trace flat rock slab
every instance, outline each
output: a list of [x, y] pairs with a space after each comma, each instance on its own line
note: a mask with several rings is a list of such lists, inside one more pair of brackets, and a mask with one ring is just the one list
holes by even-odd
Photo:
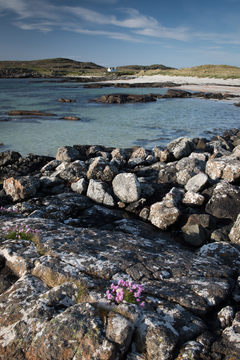
[[[166, 236], [143, 237], [111, 231], [71, 227], [49, 219], [31, 218], [0, 219], [1, 236], [0, 255], [6, 260], [8, 268], [12, 270], [19, 279], [0, 296], [0, 357], [19, 359], [40, 359], [47, 353], [49, 359], [57, 358], [66, 360], [70, 358], [104, 360], [123, 359], [131, 343], [138, 352], [152, 360], [168, 360], [172, 359], [177, 347], [203, 332], [206, 328], [203, 319], [220, 304], [227, 300], [232, 291], [236, 275], [232, 264], [227, 263], [225, 257], [217, 256], [218, 248], [213, 254], [204, 252], [195, 253]], [[144, 285], [145, 309], [129, 303], [117, 305], [107, 300], [105, 294], [111, 283], [121, 278], [127, 279]], [[38, 242], [18, 240], [5, 240], [6, 226], [12, 226], [20, 223], [26, 224], [35, 229], [40, 229]], [[240, 255], [236, 249], [235, 265], [240, 266]]]

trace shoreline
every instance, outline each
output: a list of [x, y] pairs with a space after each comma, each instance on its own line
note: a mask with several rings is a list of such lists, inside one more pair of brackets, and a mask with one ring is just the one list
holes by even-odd
[[[103, 82], [108, 83], [126, 83], [133, 84], [165, 82], [173, 82], [179, 85], [174, 88], [178, 89], [187, 90], [191, 91], [214, 92], [214, 93], [221, 92], [221, 93], [238, 95], [240, 100], [240, 79], [227, 79], [207, 78], [189, 77], [179, 76], [157, 75], [153, 75], [151, 76], [141, 76], [134, 78], [130, 79], [118, 80], [108, 80]], [[226, 100], [231, 102], [234, 100]], [[238, 101], [237, 97], [234, 101], [234, 103], [236, 99]]]

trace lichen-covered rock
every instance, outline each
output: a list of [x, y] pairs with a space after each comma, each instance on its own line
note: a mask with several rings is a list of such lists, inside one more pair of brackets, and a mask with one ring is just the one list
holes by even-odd
[[3, 187], [5, 191], [6, 194], [12, 197], [13, 201], [21, 200], [30, 198], [36, 195], [37, 191], [40, 186], [40, 182], [38, 178], [36, 177], [28, 176], [24, 176], [26, 177], [14, 178], [14, 177], [4, 180]]
[[216, 260], [220, 260], [222, 262], [227, 265], [231, 265], [232, 267], [237, 268], [240, 264], [240, 251], [236, 248], [231, 245], [231, 244], [224, 242], [214, 242], [216, 243], [211, 243], [203, 245], [198, 251], [197, 254], [204, 257], [209, 256], [216, 259]]
[[[48, 219], [16, 217], [6, 220], [0, 219], [1, 228], [21, 222], [41, 230], [38, 242], [1, 239], [0, 250], [7, 263], [21, 278], [0, 296], [0, 355], [4, 358], [40, 360], [47, 352], [51, 358], [68, 359], [75, 355], [77, 359], [109, 359], [113, 360], [136, 353], [139, 359], [144, 356], [150, 359], [172, 359], [178, 350], [185, 342], [197, 338], [207, 327], [204, 315], [219, 308], [220, 304], [225, 304], [231, 295], [235, 278], [238, 261], [238, 251], [228, 244], [236, 253], [214, 251], [205, 255], [201, 247], [199, 254], [179, 244], [170, 237], [157, 232], [137, 228], [137, 220], [134, 224], [136, 231], [117, 232], [110, 230], [76, 228]], [[107, 300], [105, 294], [111, 283], [115, 283], [122, 278], [143, 284], [144, 290], [143, 296], [146, 306], [142, 309], [136, 305], [125, 303], [117, 305]], [[181, 202], [181, 195], [175, 190], [167, 197], [169, 202]], [[21, 273], [22, 264], [28, 260], [29, 263]], [[70, 194], [80, 199], [82, 195]]]
[[190, 155], [194, 148], [194, 144], [191, 139], [185, 137], [181, 137], [174, 140], [167, 145], [167, 148], [172, 155], [173, 155], [176, 160], [178, 160], [182, 158]]
[[200, 206], [204, 203], [205, 199], [204, 196], [201, 195], [195, 192], [191, 191], [187, 191], [184, 195], [182, 202], [184, 204], [191, 206]]
[[205, 161], [201, 160], [196, 157], [192, 157], [188, 156], [190, 157], [185, 157], [180, 160], [176, 163], [176, 168], [177, 172], [176, 176], [177, 178], [177, 182], [182, 185], [186, 185], [187, 182], [194, 176], [205, 170]]
[[206, 212], [218, 218], [223, 219], [221, 218], [230, 219], [235, 221], [240, 211], [240, 187], [232, 185], [225, 181], [220, 181], [214, 189], [213, 194], [206, 206]]
[[141, 186], [135, 174], [129, 173], [121, 173], [117, 175], [116, 175], [112, 183], [114, 195], [115, 194], [122, 202], [126, 203], [130, 203], [139, 200], [141, 195]]
[[64, 180], [70, 182], [78, 180], [80, 178], [85, 176], [87, 171], [87, 168], [84, 162], [80, 160], [74, 160], [76, 161], [69, 163], [71, 164], [65, 164], [64, 169], [62, 169], [59, 167], [55, 170], [59, 170], [58, 172], [58, 176]]
[[200, 342], [194, 341], [188, 341], [180, 350], [180, 352], [176, 360], [187, 360], [189, 359], [194, 360], [198, 360], [202, 358], [205, 359], [201, 356], [205, 356], [203, 354], [204, 347]]
[[240, 160], [230, 158], [225, 156], [226, 157], [217, 158], [208, 160], [206, 167], [206, 172], [209, 176], [210, 178], [214, 180], [219, 179], [223, 179], [231, 183], [239, 180], [240, 178]]
[[64, 161], [69, 162], [75, 161], [75, 160], [79, 159], [79, 155], [80, 155], [77, 149], [70, 146], [63, 146], [58, 149], [56, 156], [56, 160], [58, 160], [62, 162]]

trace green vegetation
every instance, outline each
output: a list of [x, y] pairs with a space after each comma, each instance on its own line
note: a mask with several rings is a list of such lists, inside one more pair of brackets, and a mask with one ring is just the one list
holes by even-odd
[[112, 78], [127, 75], [131, 76], [135, 75], [154, 75], [185, 76], [207, 77], [214, 78], [233, 79], [240, 78], [240, 68], [235, 66], [223, 65], [203, 65], [190, 68], [183, 68], [177, 69], [158, 64], [148, 65], [129, 65], [117, 67], [117, 71], [114, 73], [108, 73], [106, 68], [91, 62], [81, 62], [63, 58], [55, 58], [53, 59], [48, 59], [28, 61], [0, 61], [0, 78], [11, 77], [15, 78], [22, 77], [65, 77], [88, 76], [95, 76]]
[[236, 79], [240, 78], [240, 68], [235, 66], [223, 65], [203, 65], [190, 68], [171, 69], [161, 70], [155, 69], [157, 70], [143, 70], [138, 73], [138, 75], [157, 75], [182, 76], [187, 76], [204, 77], [215, 78], [232, 79]]
[[174, 68], [163, 66], [165, 65], [159, 64], [155, 64], [153, 65], [148, 65], [150, 66], [144, 65], [131, 65], [121, 66], [117, 67], [117, 75], [138, 75], [139, 72], [142, 71], [146, 72], [154, 70], [158, 71], [175, 70]]
[[62, 58], [57, 58], [53, 59], [49, 59], [28, 61], [0, 61], [0, 77], [56, 77], [75, 76], [88, 75], [92, 76], [97, 75], [101, 76], [105, 74], [106, 70], [105, 68], [91, 62], [80, 62], [68, 59]]

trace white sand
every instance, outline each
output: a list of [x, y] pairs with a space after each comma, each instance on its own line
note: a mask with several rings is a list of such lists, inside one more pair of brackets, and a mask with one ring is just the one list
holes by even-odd
[[[180, 85], [176, 88], [187, 90], [209, 92], [220, 92], [222, 93], [239, 95], [240, 98], [240, 79], [226, 79], [207, 78], [189, 77], [179, 76], [157, 75], [151, 76], [142, 76], [131, 79], [123, 80], [109, 81], [107, 82], [134, 83], [140, 83], [163, 82], [169, 82], [167, 81], [173, 82], [177, 84], [183, 84], [185, 85]], [[240, 101], [237, 97], [234, 102]]]

